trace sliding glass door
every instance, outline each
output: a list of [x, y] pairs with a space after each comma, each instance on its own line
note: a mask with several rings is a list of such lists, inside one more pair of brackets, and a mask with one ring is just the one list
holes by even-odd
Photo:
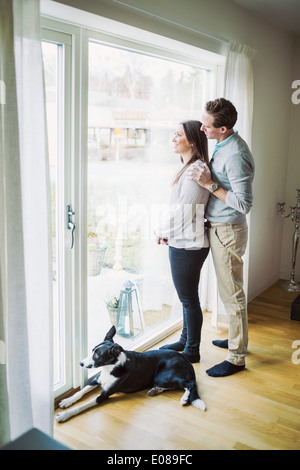
[[[88, 71], [88, 191], [87, 199], [88, 221], [88, 342], [90, 349], [103, 338], [107, 330], [114, 324], [117, 330], [116, 340], [129, 349], [152, 343], [172, 328], [177, 326], [182, 317], [181, 309], [171, 280], [167, 246], [157, 246], [153, 232], [160, 212], [168, 203], [168, 195], [173, 177], [180, 164], [179, 156], [172, 152], [172, 139], [179, 122], [189, 119], [199, 119], [202, 108], [210, 93], [210, 70], [123, 48], [110, 46], [94, 40], [89, 40]], [[124, 305], [119, 304], [125, 298], [129, 301]]]
[[52, 221], [54, 309], [53, 314], [54, 389], [55, 397], [84, 384], [88, 376], [79, 365], [79, 361], [97, 344], [103, 339], [108, 329], [115, 325], [117, 332], [115, 339], [125, 348], [144, 349], [180, 326], [182, 315], [178, 299], [171, 280], [167, 246], [157, 246], [154, 232], [159, 216], [167, 206], [172, 180], [180, 164], [179, 157], [173, 153], [172, 139], [179, 122], [188, 119], [199, 119], [204, 102], [214, 96], [216, 77], [214, 66], [196, 60], [188, 60], [185, 54], [163, 50], [159, 45], [151, 46], [62, 23], [43, 19], [43, 50], [45, 77], [51, 187], [51, 217]]

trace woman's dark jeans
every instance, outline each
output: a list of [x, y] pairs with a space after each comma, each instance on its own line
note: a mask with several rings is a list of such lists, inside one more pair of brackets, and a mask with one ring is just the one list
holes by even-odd
[[199, 299], [198, 290], [201, 269], [206, 258], [209, 252], [209, 248], [204, 248], [197, 250], [188, 250], [169, 246], [169, 256], [172, 275], [174, 285], [183, 308], [183, 328], [180, 340], [185, 346], [185, 350], [191, 353], [199, 352], [201, 336], [201, 330], [203, 321], [203, 317]]

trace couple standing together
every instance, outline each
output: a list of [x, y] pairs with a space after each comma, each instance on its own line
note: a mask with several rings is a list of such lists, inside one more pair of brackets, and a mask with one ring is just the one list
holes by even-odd
[[[169, 244], [169, 256], [173, 282], [183, 308], [183, 327], [179, 341], [161, 347], [180, 351], [191, 362], [200, 362], [200, 346], [203, 317], [199, 300], [198, 289], [201, 269], [210, 249], [216, 273], [219, 293], [229, 319], [229, 339], [223, 341], [217, 340], [212, 342], [217, 346], [228, 349], [226, 360], [207, 370], [208, 375], [216, 377], [231, 375], [244, 369], [248, 342], [248, 327], [246, 297], [243, 288], [243, 263], [242, 258], [246, 249], [248, 233], [246, 216], [252, 205], [252, 184], [254, 173], [254, 162], [250, 150], [245, 142], [233, 128], [237, 120], [237, 111], [230, 101], [221, 98], [207, 103], [202, 116], [202, 122], [192, 120], [181, 122], [173, 139], [175, 153], [180, 155], [183, 166], [175, 178], [172, 188], [170, 218], [162, 223], [157, 234], [159, 244]], [[209, 163], [207, 139], [217, 139], [213, 155]], [[204, 216], [206, 220], [204, 227]]]

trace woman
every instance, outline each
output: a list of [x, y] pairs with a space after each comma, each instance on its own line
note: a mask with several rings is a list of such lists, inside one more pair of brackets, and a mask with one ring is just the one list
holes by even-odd
[[180, 155], [183, 165], [173, 183], [171, 198], [171, 207], [168, 219], [163, 222], [157, 234], [159, 244], [168, 244], [170, 264], [174, 285], [183, 308], [183, 327], [179, 341], [162, 347], [162, 349], [171, 349], [179, 351], [191, 362], [199, 362], [200, 358], [199, 351], [203, 318], [198, 293], [198, 288], [201, 268], [209, 252], [209, 244], [204, 225], [204, 212], [209, 196], [209, 192], [187, 177], [185, 172], [193, 164], [208, 164], [208, 148], [206, 135], [201, 130], [201, 122], [193, 120], [181, 122], [173, 139], [175, 153]]

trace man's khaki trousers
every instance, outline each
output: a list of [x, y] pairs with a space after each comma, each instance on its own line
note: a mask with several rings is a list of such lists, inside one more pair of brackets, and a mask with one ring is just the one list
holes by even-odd
[[217, 279], [219, 293], [229, 319], [229, 323], [228, 354], [226, 360], [236, 365], [244, 365], [247, 352], [248, 340], [248, 324], [246, 299], [243, 287], [243, 262], [242, 258], [246, 249], [248, 237], [248, 230], [247, 223], [241, 224], [231, 224], [215, 223], [211, 222], [211, 227], [208, 231], [209, 240]]

